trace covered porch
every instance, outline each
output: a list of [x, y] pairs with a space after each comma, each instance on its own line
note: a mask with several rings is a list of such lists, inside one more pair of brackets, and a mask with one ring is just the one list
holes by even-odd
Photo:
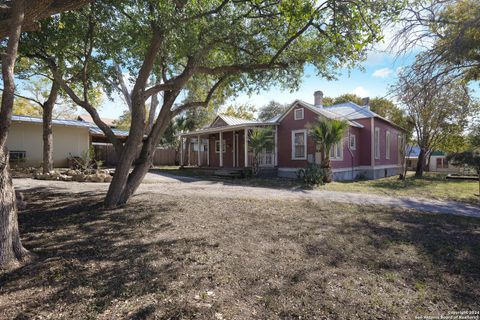
[[249, 137], [252, 130], [256, 127], [266, 127], [271, 128], [274, 141], [274, 148], [271, 150], [263, 150], [259, 158], [259, 166], [264, 167], [275, 167], [278, 165], [277, 130], [277, 126], [269, 124], [245, 127], [238, 126], [236, 127], [229, 126], [209, 128], [186, 133], [180, 135], [180, 166], [190, 166], [214, 168], [247, 168], [252, 166], [254, 159], [253, 151], [249, 143]]

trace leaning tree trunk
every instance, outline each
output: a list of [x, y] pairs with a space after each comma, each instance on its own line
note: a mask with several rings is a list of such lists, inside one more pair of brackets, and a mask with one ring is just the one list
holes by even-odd
[[25, 261], [31, 256], [21, 243], [18, 226], [16, 201], [15, 192], [10, 173], [8, 153], [6, 146], [6, 142], [10, 126], [13, 107], [15, 86], [14, 79], [14, 69], [18, 48], [18, 44], [24, 17], [25, 3], [21, 0], [17, 0], [12, 2], [12, 7], [9, 25], [10, 29], [9, 34], [9, 38], [7, 46], [2, 57], [2, 71], [3, 89], [0, 113], [0, 268], [8, 268], [16, 266]]
[[[126, 144], [122, 152], [122, 156], [117, 166], [104, 203], [106, 208], [113, 208], [127, 203], [130, 198], [138, 188], [151, 166], [155, 149], [158, 144], [160, 139], [164, 133], [171, 119], [169, 112], [166, 111], [158, 117], [161, 117], [153, 127], [149, 137], [143, 142], [141, 151], [138, 157], [136, 157], [137, 149], [131, 150], [129, 145]], [[142, 137], [138, 138], [137, 144], [132, 144], [136, 146], [142, 143]], [[169, 108], [171, 105], [163, 105], [162, 108]], [[130, 172], [132, 164], [134, 164], [134, 169]]]
[[60, 87], [56, 81], [53, 81], [49, 96], [47, 100], [43, 105], [43, 173], [47, 173], [53, 170], [53, 141], [52, 120], [53, 108], [56, 102], [58, 95], [59, 89]]
[[424, 149], [422, 148], [421, 147], [420, 152], [418, 158], [416, 170], [415, 175], [417, 177], [422, 177], [424, 172], [426, 157], [426, 153]]
[[0, 152], [0, 236], [0, 268], [9, 269], [17, 266], [24, 262], [28, 261], [32, 256], [22, 245], [19, 232], [18, 223], [15, 190], [14, 190], [8, 162], [8, 150], [4, 147]]

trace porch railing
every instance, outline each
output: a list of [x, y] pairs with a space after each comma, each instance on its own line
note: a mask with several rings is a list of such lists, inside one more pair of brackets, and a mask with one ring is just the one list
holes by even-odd
[[[261, 167], [271, 167], [275, 166], [275, 154], [272, 152], [264, 152], [260, 154], [258, 158], [260, 168]], [[253, 152], [249, 152], [248, 156], [249, 160], [249, 164], [250, 166], [253, 162], [254, 158]]]

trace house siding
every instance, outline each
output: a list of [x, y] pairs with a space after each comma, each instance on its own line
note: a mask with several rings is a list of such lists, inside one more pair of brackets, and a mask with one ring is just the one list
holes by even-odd
[[[332, 169], [349, 168], [354, 167], [360, 165], [360, 159], [361, 149], [359, 144], [359, 140], [361, 133], [361, 129], [354, 127], [349, 127], [349, 128], [342, 141], [343, 147], [343, 160], [331, 160], [331, 165]], [[349, 135], [356, 135], [356, 150], [349, 150]]]
[[[374, 118], [374, 126], [380, 129], [380, 158], [375, 160], [375, 166], [398, 165], [399, 161], [398, 156], [398, 135], [403, 133], [389, 123], [379, 118]], [[386, 159], [386, 134], [387, 130], [390, 131], [390, 159]]]
[[[400, 163], [398, 147], [398, 137], [404, 134], [403, 130], [380, 118], [367, 117], [353, 120], [363, 127], [350, 126], [342, 141], [343, 159], [331, 159], [331, 164], [335, 180], [347, 180], [363, 178], [374, 179], [398, 174], [400, 170]], [[296, 102], [281, 119], [277, 127], [277, 167], [279, 176], [296, 178], [297, 169], [306, 167], [308, 163], [318, 161], [321, 157], [317, 154], [315, 143], [309, 133], [309, 128], [323, 115], [319, 115], [313, 107], [309, 107], [300, 102]], [[306, 130], [306, 159], [292, 159], [292, 131]], [[223, 167], [234, 167], [233, 132], [229, 131], [222, 134], [226, 143], [226, 151], [223, 163]], [[219, 139], [219, 133], [208, 134], [210, 167], [220, 167], [219, 154], [215, 152], [215, 141]], [[238, 136], [238, 162], [235, 167], [244, 167], [244, 128], [235, 132]], [[379, 128], [380, 132], [379, 144], [380, 148], [380, 159], [374, 159], [374, 136], [375, 128]], [[386, 158], [386, 130], [390, 131], [390, 158]], [[349, 148], [350, 135], [355, 135], [356, 145], [355, 151]], [[303, 108], [304, 119], [295, 120], [295, 111]], [[212, 127], [227, 125], [219, 117]], [[219, 128], [223, 131], [228, 128]]]
[[[307, 166], [309, 160], [292, 160], [292, 131], [295, 130], [307, 129], [309, 125], [314, 123], [318, 119], [319, 115], [307, 108], [305, 108], [297, 104], [287, 113], [281, 121], [278, 127], [278, 166], [285, 168], [299, 168]], [[311, 158], [314, 159], [315, 155], [315, 145], [312, 138], [307, 134], [307, 138], [306, 142], [307, 148], [307, 159]], [[304, 108], [304, 119], [300, 120], [294, 120], [294, 115], [295, 109]]]
[[[228, 132], [223, 132], [223, 138], [226, 144], [226, 151], [223, 155], [223, 167], [233, 167], [233, 159], [234, 155], [233, 142], [233, 130]], [[219, 133], [215, 134], [211, 134], [208, 136], [209, 146], [209, 167], [220, 167], [220, 154], [215, 152], [215, 141], [219, 140]], [[238, 157], [239, 163], [239, 167], [244, 167], [244, 129], [235, 132], [238, 136], [238, 143], [239, 141], [238, 150], [239, 153]]]
[[371, 141], [372, 141], [371, 134], [372, 134], [371, 129], [371, 118], [365, 118], [361, 119], [357, 119], [354, 121], [364, 126], [362, 129], [358, 129], [359, 133], [359, 137], [357, 139], [357, 149], [359, 152], [359, 165], [364, 166], [371, 166], [371, 151], [372, 146]]
[[[84, 127], [52, 125], [53, 134], [53, 163], [55, 167], [66, 167], [68, 163], [67, 158], [70, 156], [81, 156], [89, 150], [90, 142], [90, 137], [88, 128]], [[26, 151], [25, 165], [38, 166], [43, 162], [43, 128], [41, 123], [12, 122], [7, 142], [7, 148], [11, 151]]]

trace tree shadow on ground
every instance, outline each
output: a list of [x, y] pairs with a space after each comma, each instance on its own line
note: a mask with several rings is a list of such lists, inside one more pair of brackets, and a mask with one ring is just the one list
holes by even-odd
[[[426, 214], [377, 206], [358, 206], [316, 202], [307, 200], [297, 201], [224, 199], [180, 195], [173, 197], [153, 192], [138, 195], [125, 207], [109, 211], [102, 209], [103, 192], [70, 193], [39, 189], [25, 194], [30, 207], [19, 216], [25, 245], [40, 256], [35, 263], [8, 273], [0, 273], [0, 317], [17, 319], [42, 318], [214, 319], [216, 311], [222, 313], [226, 319], [304, 319], [315, 318], [342, 319], [412, 319], [414, 312], [458, 310], [479, 310], [480, 292], [480, 219]], [[208, 290], [214, 291], [215, 295], [207, 295]]]
[[[161, 240], [149, 238], [151, 234], [161, 233], [171, 227], [169, 223], [161, 223], [162, 213], [171, 210], [176, 206], [175, 202], [157, 203], [154, 211], [146, 204], [133, 200], [128, 207], [110, 211], [102, 209], [102, 194], [89, 192], [73, 193], [49, 193], [39, 189], [28, 195], [29, 209], [19, 214], [19, 222], [25, 246], [32, 249], [38, 257], [35, 262], [20, 269], [0, 274], [0, 294], [7, 294], [20, 291], [33, 296], [18, 306], [14, 300], [11, 307], [20, 309], [15, 319], [29, 319], [42, 314], [46, 316], [58, 309], [58, 305], [65, 305], [75, 301], [84, 300], [83, 309], [74, 310], [75, 317], [94, 317], [107, 310], [111, 302], [126, 297], [143, 297], [164, 292], [171, 281], [175, 281], [181, 270], [177, 251], [182, 251], [185, 247], [206, 246], [202, 239], [189, 238], [167, 239]], [[142, 302], [132, 308], [125, 308], [131, 313], [128, 318], [137, 319], [147, 318], [154, 310], [151, 305]]]

